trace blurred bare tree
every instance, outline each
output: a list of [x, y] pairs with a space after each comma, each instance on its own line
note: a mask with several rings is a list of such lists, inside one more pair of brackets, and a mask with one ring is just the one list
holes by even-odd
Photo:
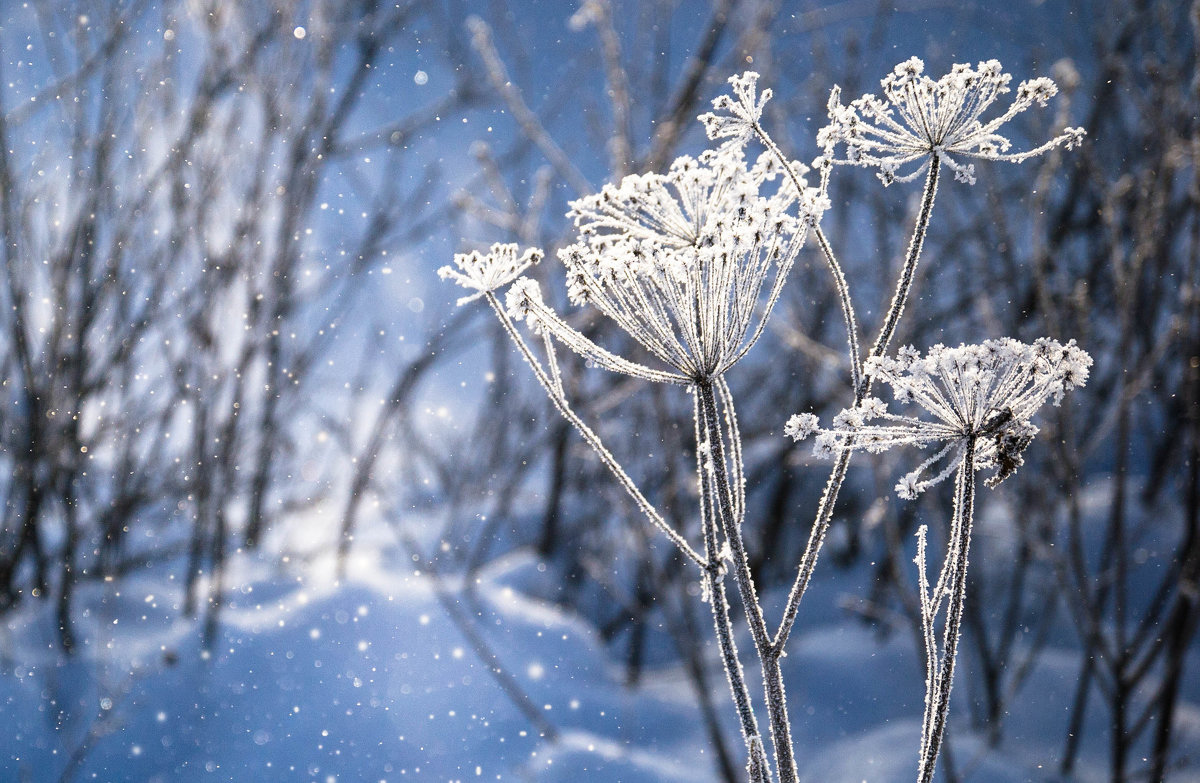
[[[421, 229], [434, 179], [407, 149], [415, 134], [469, 96], [453, 87], [434, 101], [403, 100], [363, 117], [363, 100], [382, 89], [375, 70], [392, 50], [445, 26], [430, 2], [242, 4], [181, 2], [106, 4], [83, 13], [39, 4], [25, 20], [46, 56], [6, 66], [38, 72], [33, 95], [28, 74], [0, 94], [0, 230], [4, 239], [2, 431], [0, 437], [4, 515], [0, 538], [0, 608], [30, 597], [54, 597], [62, 648], [76, 645], [70, 612], [73, 590], [80, 579], [114, 578], [146, 561], [180, 558], [187, 614], [204, 611], [210, 642], [222, 600], [224, 563], [233, 550], [256, 547], [273, 522], [336, 491], [337, 479], [325, 466], [337, 443], [318, 439], [334, 385], [328, 366], [336, 335], [374, 267]], [[318, 199], [332, 189], [337, 213], [350, 213], [328, 237]]]

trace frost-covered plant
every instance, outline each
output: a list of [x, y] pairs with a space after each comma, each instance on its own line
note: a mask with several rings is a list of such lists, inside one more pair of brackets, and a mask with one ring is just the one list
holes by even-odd
[[[801, 183], [799, 193], [789, 178], [767, 195], [763, 186], [776, 179], [778, 164], [766, 153], [751, 167], [746, 166], [740, 146], [677, 159], [666, 175], [633, 175], [571, 205], [580, 239], [557, 253], [567, 269], [567, 292], [572, 304], [593, 306], [671, 370], [653, 369], [607, 352], [568, 324], [543, 303], [537, 284], [527, 279], [510, 289], [507, 312], [516, 320], [525, 319], [601, 367], [648, 380], [692, 384], [711, 383], [745, 355], [759, 338], [810, 226], [818, 221], [826, 203], [822, 193]], [[760, 306], [760, 294], [771, 280], [765, 306]], [[795, 171], [804, 172], [802, 164], [791, 163]]]
[[[930, 675], [920, 775], [928, 781], [940, 747], [957, 640], [976, 469], [994, 467], [996, 484], [1017, 468], [1036, 430], [1029, 420], [1042, 403], [1085, 381], [1090, 360], [1079, 348], [1045, 339], [1029, 346], [1007, 339], [953, 349], [936, 346], [924, 357], [906, 348], [897, 360], [884, 357], [908, 298], [932, 211], [942, 162], [970, 183], [974, 170], [948, 157], [955, 155], [1017, 162], [1083, 136], [1072, 128], [1030, 152], [1010, 154], [1008, 141], [996, 132], [1004, 122], [1055, 94], [1054, 84], [1043, 78], [1023, 83], [1011, 108], [986, 124], [979, 117], [1012, 80], [993, 60], [974, 69], [960, 65], [936, 83], [920, 75], [924, 66], [914, 57], [883, 81], [887, 103], [867, 95], [844, 108], [835, 86], [829, 102], [831, 124], [820, 132], [815, 185], [808, 183], [809, 168], [786, 157], [761, 124], [770, 89], [759, 91], [752, 71], [730, 79], [733, 94], [720, 96], [700, 119], [717, 148], [675, 161], [666, 174], [632, 175], [570, 205], [578, 237], [557, 253], [566, 270], [568, 299], [577, 306], [593, 307], [631, 337], [647, 356], [621, 356], [584, 335], [544, 301], [538, 282], [521, 275], [542, 257], [542, 251], [495, 244], [489, 253], [460, 254], [439, 273], [474, 292], [458, 301], [486, 300], [560, 413], [573, 425], [650, 521], [698, 568], [748, 754], [748, 775], [752, 783], [795, 783], [798, 779], [780, 662], [817, 560], [852, 453], [905, 443], [942, 448], [899, 484], [909, 497], [957, 471], [958, 485], [950, 547], [936, 588], [930, 593], [922, 570], [922, 611]], [[846, 327], [854, 403], [823, 430], [813, 414], [794, 416], [785, 429], [796, 438], [816, 433], [819, 450], [835, 461], [779, 625], [772, 634], [759, 601], [744, 542], [745, 477], [735, 404], [724, 376], [758, 341], [808, 233], [816, 238], [837, 290]], [[563, 345], [600, 368], [639, 379], [683, 386], [692, 397], [702, 543], [697, 549], [656, 510], [596, 434], [574, 411], [565, 391], [555, 345]], [[885, 183], [909, 181], [926, 171], [921, 206], [891, 303], [865, 362], [860, 360], [855, 315], [847, 282], [820, 222], [834, 165], [849, 163], [879, 167]], [[732, 573], [761, 670], [776, 772], [771, 769], [736, 645], [725, 585]], [[899, 401], [917, 401], [933, 419], [892, 414], [870, 391], [876, 379], [891, 384]], [[934, 670], [933, 622], [949, 596], [945, 653]], [[540, 340], [545, 358], [540, 360], [517, 327], [522, 320]], [[753, 141], [765, 151], [750, 165], [745, 152]], [[915, 170], [897, 175], [900, 167], [919, 162]], [[925, 540], [921, 533], [918, 558], [923, 565]], [[835, 155], [840, 143], [849, 151], [844, 159]], [[944, 459], [933, 478], [922, 477]]]
[[[798, 441], [816, 433], [814, 451], [823, 458], [854, 448], [877, 453], [898, 445], [912, 445], [922, 448], [944, 444], [938, 451], [902, 478], [894, 489], [901, 498], [912, 499], [930, 487], [956, 474], [955, 495], [948, 549], [939, 577], [931, 593], [925, 569], [926, 525], [919, 528], [917, 558], [922, 629], [926, 655], [927, 685], [918, 777], [921, 783], [931, 780], [944, 732], [964, 603], [977, 470], [996, 470], [984, 483], [994, 488], [1023, 464], [1023, 454], [1039, 430], [1030, 420], [1047, 399], [1059, 406], [1065, 393], [1086, 383], [1092, 359], [1072, 341], [1064, 345], [1044, 337], [1030, 345], [1006, 338], [952, 348], [936, 345], [923, 357], [912, 347], [903, 348], [896, 359], [879, 357], [867, 363], [866, 374], [890, 384], [897, 402], [920, 406], [932, 419], [890, 413], [882, 400], [871, 396], [838, 414], [831, 429], [821, 429], [813, 414], [799, 414], [789, 419], [785, 431]], [[934, 622], [948, 601], [949, 606], [940, 656], [935, 637]], [[941, 468], [931, 478], [921, 478], [940, 464]]]
[[[516, 246], [494, 246], [490, 254], [462, 254], [440, 272], [477, 291], [488, 300], [559, 411], [573, 424], [657, 527], [703, 570], [703, 581], [748, 750], [751, 780], [770, 781], [769, 766], [737, 652], [724, 585], [727, 560], [732, 560], [739, 592], [748, 615], [760, 658], [775, 654], [754, 588], [741, 533], [744, 516], [744, 475], [736, 413], [724, 375], [758, 340], [810, 227], [817, 223], [827, 204], [823, 190], [807, 185], [805, 165], [766, 152], [748, 166], [742, 144], [726, 144], [697, 158], [679, 157], [665, 174], [633, 175], [571, 204], [579, 240], [558, 252], [566, 268], [568, 297], [575, 305], [595, 307], [640, 345], [662, 367], [654, 367], [605, 349], [568, 323], [544, 302], [537, 282], [529, 278], [511, 279], [530, 264], [517, 260]], [[564, 393], [555, 346], [556, 341], [604, 369], [644, 380], [685, 385], [693, 395], [703, 554], [699, 552], [652, 507], [597, 436], [575, 413]], [[767, 681], [772, 731], [787, 732], [781, 676], [776, 665]], [[542, 337], [546, 359], [544, 368], [515, 328], [521, 320]], [[790, 735], [776, 733], [774, 744], [788, 770], [793, 768]], [[498, 269], [508, 270], [509, 286], [503, 309], [494, 293]]]

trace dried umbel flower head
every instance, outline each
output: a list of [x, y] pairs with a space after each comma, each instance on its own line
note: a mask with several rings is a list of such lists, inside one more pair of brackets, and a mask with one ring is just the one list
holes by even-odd
[[714, 112], [700, 115], [699, 120], [704, 124], [709, 140], [725, 139], [724, 145], [742, 147], [755, 135], [755, 127], [760, 120], [765, 105], [772, 95], [771, 89], [764, 89], [761, 94], [757, 92], [758, 72], [748, 71], [741, 75], [731, 77], [728, 81], [732, 88], [733, 96], [722, 94], [713, 100]]
[[[837, 164], [877, 167], [884, 184], [912, 181], [928, 167], [934, 155], [952, 170], [958, 180], [974, 184], [974, 164], [961, 164], [954, 156], [1019, 162], [1065, 144], [1068, 150], [1078, 144], [1086, 132], [1080, 128], [1068, 128], [1046, 143], [1025, 152], [1010, 152], [1011, 141], [998, 133], [1000, 127], [1035, 103], [1042, 107], [1059, 91], [1053, 81], [1043, 77], [1021, 82], [1009, 107], [994, 119], [983, 121], [982, 116], [1001, 94], [1009, 92], [1012, 78], [996, 60], [983, 61], [974, 68], [966, 64], [955, 64], [949, 73], [935, 81], [924, 75], [923, 61], [914, 57], [897, 66], [882, 82], [883, 100], [869, 93], [845, 106], [841, 104], [839, 87], [832, 90], [828, 105], [830, 124], [818, 133], [818, 143], [824, 148], [826, 161]], [[845, 145], [845, 158], [836, 158], [837, 145]], [[903, 171], [908, 164], [919, 162], [911, 171]]]
[[437, 274], [443, 279], [451, 279], [463, 287], [477, 293], [457, 299], [457, 305], [461, 306], [507, 285], [516, 279], [529, 268], [540, 261], [543, 255], [541, 250], [529, 249], [518, 256], [518, 246], [514, 244], [493, 244], [486, 255], [477, 251], [466, 254], [455, 254], [454, 261], [456, 268], [448, 265], [440, 268]]
[[[878, 357], [867, 361], [866, 374], [891, 386], [897, 402], [917, 404], [933, 418], [920, 418], [889, 413], [883, 401], [872, 397], [836, 415], [831, 429], [820, 429], [812, 414], [801, 414], [790, 419], [786, 431], [798, 440], [816, 433], [815, 452], [827, 458], [847, 448], [879, 452], [896, 445], [911, 444], [923, 447], [940, 442], [944, 448], [903, 477], [895, 489], [900, 496], [909, 499], [950, 476], [962, 461], [968, 441], [975, 441], [975, 468], [996, 470], [987, 483], [993, 487], [1013, 473], [1023, 462], [1023, 453], [1038, 431], [1030, 420], [1047, 399], [1057, 406], [1067, 391], [1086, 384], [1092, 359], [1072, 341], [1064, 345], [1045, 337], [1027, 345], [1008, 337], [955, 348], [935, 345], [923, 358], [913, 347], [902, 349], [896, 358]], [[945, 464], [929, 478], [923, 477], [945, 458]]]
[[[567, 324], [524, 285], [508, 303], [513, 318], [530, 317], [564, 344], [607, 369], [649, 379], [687, 384], [715, 378], [740, 359], [758, 338], [808, 230], [825, 209], [826, 200], [819, 191], [804, 186], [802, 164], [792, 163], [795, 177], [777, 177], [781, 170], [769, 154], [748, 167], [738, 147], [677, 159], [666, 174], [635, 175], [571, 204], [580, 239], [558, 252], [567, 269], [569, 297], [574, 304], [594, 306], [672, 370], [655, 370], [608, 353]], [[760, 294], [771, 279], [766, 305], [760, 307]], [[779, 178], [777, 187], [766, 186]]]

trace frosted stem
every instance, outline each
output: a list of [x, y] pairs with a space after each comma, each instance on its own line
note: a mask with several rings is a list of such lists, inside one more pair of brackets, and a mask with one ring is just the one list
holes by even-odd
[[833, 275], [838, 293], [847, 332], [848, 346], [853, 387], [856, 391], [862, 387], [862, 381], [856, 320], [847, 283], [841, 268], [823, 230], [818, 226], [814, 233]]
[[[968, 557], [973, 517], [975, 478], [974, 472], [975, 442], [973, 437], [967, 441], [964, 458], [958, 470], [952, 524], [953, 549], [946, 554], [952, 562], [952, 581], [949, 594], [949, 610], [945, 625], [942, 654], [935, 672], [931, 671], [927, 679], [927, 692], [918, 775], [918, 783], [931, 783], [945, 731], [965, 597]], [[932, 625], [936, 609], [935, 604], [931, 608], [929, 626], [926, 630], [927, 643], [933, 638]]]
[[[893, 298], [878, 336], [870, 352], [871, 357], [881, 357], [887, 350], [903, 311], [915, 277], [915, 271], [919, 260], [930, 219], [937, 191], [941, 161], [939, 154], [934, 154], [931, 159], [925, 182], [920, 209], [897, 286]], [[856, 389], [856, 404], [869, 392], [869, 380], [865, 380], [864, 385]]]
[[[817, 225], [814, 232], [823, 252], [837, 291], [846, 327], [853, 382], [856, 391], [860, 388], [861, 382], [856, 318], [847, 282], [841, 267], [822, 229]], [[759, 141], [779, 162], [796, 187], [798, 196], [804, 193], [805, 187], [778, 146], [759, 123], [755, 122], [753, 126], [755, 134]], [[826, 192], [828, 183], [828, 167], [821, 171], [821, 192]]]
[[678, 549], [694, 563], [703, 567], [706, 562], [684, 538], [681, 534], [672, 528], [645, 497], [622, 467], [604, 445], [599, 436], [576, 414], [567, 401], [557, 390], [557, 383], [549, 377], [493, 293], [489, 291], [484, 296], [493, 309], [506, 332], [513, 341], [543, 387], [557, 410], [571, 424], [628, 493], [643, 514], [675, 544]]
[[[716, 500], [715, 510], [721, 531], [729, 541], [734, 567], [734, 573], [746, 614], [752, 637], [757, 648], [768, 649], [769, 645], [764, 616], [758, 600], [741, 531], [742, 518], [735, 516], [736, 503], [729, 478], [729, 469], [725, 453], [724, 437], [721, 429], [714, 388], [711, 382], [703, 382], [696, 385], [696, 393], [699, 398], [701, 419], [708, 439]], [[735, 465], [734, 469], [738, 480], [741, 475], [741, 465]]]
[[833, 510], [839, 490], [845, 478], [852, 451], [847, 448], [839, 453], [819, 504], [816, 518], [798, 568], [797, 576], [789, 593], [782, 620], [774, 641], [775, 651], [782, 652], [786, 645], [788, 637], [797, 617], [800, 603], [810, 581], [832, 517]]
[[[799, 604], [808, 586], [829, 526], [838, 494], [847, 472], [851, 453], [851, 440], [838, 456], [819, 504], [816, 517], [792, 587], [790, 591], [782, 620], [774, 641], [776, 650], [782, 651], [798, 614]], [[889, 345], [910, 293], [936, 195], [940, 165], [940, 158], [934, 154], [926, 177], [921, 206], [894, 295], [879, 335], [872, 347], [869, 358], [882, 356]], [[855, 389], [855, 405], [870, 393], [872, 382], [870, 378], [860, 375], [859, 385]]]
[[718, 542], [716, 512], [712, 505], [714, 495], [712, 472], [708, 466], [712, 459], [711, 448], [705, 440], [707, 435], [702, 423], [701, 402], [698, 393], [694, 398], [694, 425], [701, 519], [706, 561], [702, 567], [708, 599], [711, 607], [718, 644], [749, 756], [748, 772], [751, 783], [771, 783], [770, 772], [733, 634]]
[[[764, 616], [757, 594], [742, 534], [742, 509], [729, 478], [730, 467], [726, 460], [724, 440], [713, 382], [700, 382], [696, 387], [700, 417], [705, 428], [716, 501], [713, 511], [729, 544], [735, 580], [762, 670], [770, 730], [780, 783], [796, 783], [798, 777], [786, 707], [785, 689], [777, 655], [768, 633]], [[723, 379], [717, 379], [715, 386], [720, 395], [730, 433], [734, 481], [740, 483], [743, 479], [743, 468], [740, 461], [740, 446], [732, 400]]]

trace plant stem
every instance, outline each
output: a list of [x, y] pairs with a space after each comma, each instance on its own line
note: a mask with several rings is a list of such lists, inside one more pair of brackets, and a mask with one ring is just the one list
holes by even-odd
[[856, 391], [862, 387], [861, 370], [856, 320], [847, 282], [826, 235], [818, 225], [814, 231], [818, 243], [825, 256], [837, 289], [846, 327], [852, 379], [852, 386]]
[[750, 757], [749, 769], [752, 783], [770, 783], [770, 774], [765, 758], [755, 758], [756, 754], [762, 754], [761, 737], [734, 638], [717, 539], [718, 523], [712, 501], [714, 496], [712, 472], [706, 463], [713, 462], [712, 452], [701, 447], [706, 430], [702, 425], [704, 415], [699, 392], [694, 397], [694, 424], [701, 519], [704, 540], [705, 560], [703, 572], [720, 652], [738, 715], [741, 729]]
[[[923, 725], [923, 745], [918, 774], [918, 783], [931, 783], [945, 731], [964, 605], [969, 549], [972, 528], [975, 482], [975, 438], [968, 438], [963, 459], [957, 474], [951, 537], [951, 551], [946, 554], [953, 575], [949, 595], [949, 610], [944, 631], [942, 656], [936, 673], [931, 672], [927, 680], [926, 710]], [[935, 588], [929, 619], [930, 627], [942, 597]]]
[[[839, 491], [847, 473], [851, 452], [848, 447], [838, 455], [819, 505], [816, 517], [792, 587], [789, 593], [782, 620], [774, 640], [774, 648], [782, 652], [797, 616], [800, 602], [807, 589], [829, 526]], [[925, 182], [921, 205], [896, 290], [879, 335], [873, 345], [868, 358], [880, 357], [887, 350], [910, 293], [936, 195], [941, 160], [934, 154]], [[872, 382], [869, 377], [862, 377], [854, 392], [856, 405], [870, 393]]]
[[[846, 328], [854, 387], [856, 392], [860, 385], [859, 353], [856, 318], [847, 282], [841, 267], [824, 233], [818, 224], [813, 229], [822, 250], [833, 279], [838, 295]], [[804, 192], [805, 187], [783, 152], [760, 124], [756, 121], [753, 126], [756, 135], [760, 142], [778, 161], [791, 180], [796, 189], [798, 200]], [[821, 173], [821, 191], [826, 191], [828, 183], [828, 166]]]
[[[741, 531], [742, 518], [734, 513], [735, 504], [728, 474], [729, 467], [726, 458], [724, 440], [712, 382], [703, 382], [696, 385], [696, 392], [699, 398], [701, 420], [707, 436], [711, 459], [711, 468], [715, 484], [716, 510], [721, 530], [728, 539], [734, 566], [733, 571], [746, 614], [751, 635], [757, 648], [767, 649], [770, 645], [763, 613], [758, 600]], [[741, 480], [740, 466], [735, 466], [737, 480]]]
[[[707, 433], [707, 443], [715, 492], [715, 515], [728, 542], [733, 563], [733, 572], [762, 671], [769, 724], [780, 783], [796, 783], [798, 778], [786, 706], [785, 688], [779, 663], [779, 656], [771, 642], [757, 594], [742, 535], [743, 509], [736, 501], [729, 479], [729, 468], [713, 382], [700, 382], [696, 387], [700, 418]], [[728, 389], [722, 378], [715, 382], [730, 428], [731, 450], [734, 456], [734, 481], [742, 482], [743, 478], [735, 415]]]
[[[913, 234], [910, 240], [904, 265], [890, 306], [879, 334], [870, 352], [870, 357], [880, 357], [886, 352], [903, 311], [913, 283], [916, 270], [929, 222], [937, 191], [940, 168], [940, 157], [935, 153], [931, 159], [924, 186], [921, 204]], [[856, 404], [869, 392], [869, 379], [861, 389], [856, 390]]]

